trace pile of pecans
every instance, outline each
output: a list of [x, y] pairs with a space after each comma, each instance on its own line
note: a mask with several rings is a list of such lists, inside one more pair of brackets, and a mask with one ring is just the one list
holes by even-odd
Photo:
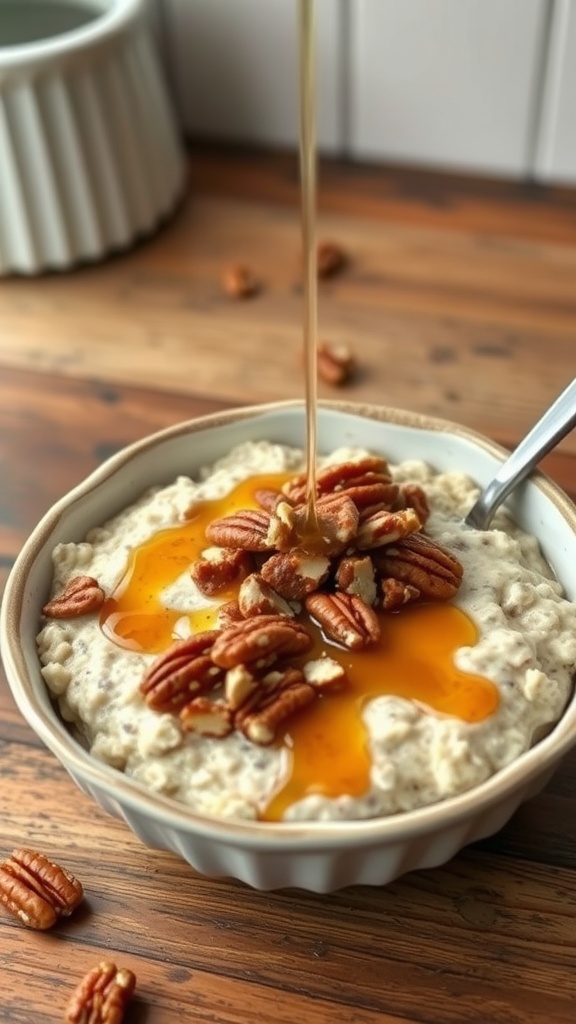
[[178, 714], [185, 730], [213, 737], [224, 737], [236, 729], [254, 743], [265, 745], [274, 742], [279, 725], [320, 695], [343, 689], [347, 682], [343, 666], [330, 656], [305, 660], [315, 641], [302, 619], [311, 618], [329, 640], [341, 648], [357, 650], [379, 641], [381, 611], [393, 611], [416, 601], [449, 600], [459, 589], [463, 571], [459, 560], [424, 533], [429, 511], [425, 493], [419, 485], [394, 483], [385, 458], [369, 454], [359, 460], [329, 465], [317, 474], [316, 533], [307, 539], [308, 515], [305, 474], [296, 475], [279, 491], [256, 491], [259, 508], [242, 510], [209, 523], [205, 533], [210, 544], [191, 568], [192, 579], [205, 595], [212, 597], [234, 584], [238, 586], [238, 599], [221, 606], [217, 628], [177, 642], [152, 663], [141, 684], [141, 692], [153, 710]]
[[[256, 744], [271, 745], [282, 722], [323, 694], [341, 690], [347, 683], [344, 667], [329, 655], [305, 660], [315, 644], [305, 619], [314, 621], [329, 641], [344, 649], [357, 650], [379, 641], [381, 612], [391, 612], [418, 601], [451, 600], [460, 586], [463, 570], [457, 558], [425, 533], [429, 510], [425, 491], [417, 484], [394, 482], [385, 458], [367, 454], [359, 460], [330, 464], [317, 473], [314, 536], [306, 536], [310, 526], [306, 474], [297, 474], [279, 490], [257, 490], [257, 506], [211, 521], [206, 530], [207, 547], [191, 568], [191, 576], [199, 590], [211, 598], [235, 584], [238, 588], [237, 600], [221, 605], [217, 627], [178, 641], [152, 663], [139, 687], [149, 708], [178, 715], [184, 730], [220, 739], [236, 729]], [[70, 617], [97, 611], [106, 598], [97, 580], [88, 575], [72, 578], [63, 592], [43, 607], [45, 616]]]

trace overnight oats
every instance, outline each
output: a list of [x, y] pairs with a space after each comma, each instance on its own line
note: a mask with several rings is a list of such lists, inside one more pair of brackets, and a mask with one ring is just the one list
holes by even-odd
[[311, 530], [302, 451], [267, 442], [246, 442], [194, 479], [183, 477], [153, 490], [78, 543], [59, 544], [53, 554], [54, 580], [37, 641], [44, 679], [64, 718], [93, 756], [124, 772], [150, 790], [179, 801], [202, 815], [270, 821], [361, 819], [409, 811], [450, 797], [478, 785], [531, 747], [560, 719], [571, 693], [576, 657], [576, 606], [565, 599], [534, 538], [519, 530], [502, 509], [487, 532], [464, 527], [461, 520], [479, 492], [476, 484], [460, 472], [438, 472], [416, 459], [393, 465], [377, 453], [342, 448], [318, 462], [315, 530]]

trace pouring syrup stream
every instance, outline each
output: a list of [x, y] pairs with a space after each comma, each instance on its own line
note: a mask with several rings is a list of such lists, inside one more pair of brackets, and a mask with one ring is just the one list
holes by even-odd
[[317, 174], [316, 129], [315, 23], [315, 0], [299, 0], [299, 61], [301, 220], [303, 260], [303, 285], [304, 303], [303, 330], [305, 369], [306, 424], [306, 504], [307, 508], [306, 523], [301, 540], [304, 544], [318, 536], [318, 526], [316, 508], [317, 408], [318, 289], [317, 280], [316, 209]]

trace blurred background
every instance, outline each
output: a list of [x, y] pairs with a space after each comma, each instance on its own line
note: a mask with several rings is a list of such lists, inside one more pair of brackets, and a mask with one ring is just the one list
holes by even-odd
[[[319, 142], [324, 153], [362, 161], [380, 161], [556, 183], [576, 184], [576, 0], [318, 0]], [[181, 124], [187, 137], [290, 147], [297, 144], [296, 25], [293, 3], [276, 0], [149, 0], [151, 17]]]

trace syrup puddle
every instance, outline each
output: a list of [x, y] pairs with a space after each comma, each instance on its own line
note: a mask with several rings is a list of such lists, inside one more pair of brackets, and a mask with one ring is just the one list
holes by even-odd
[[[369, 786], [370, 758], [361, 710], [368, 699], [378, 696], [397, 696], [413, 701], [435, 714], [455, 716], [469, 723], [481, 721], [496, 710], [499, 692], [488, 679], [459, 671], [454, 664], [454, 653], [459, 647], [474, 645], [478, 636], [473, 622], [455, 605], [440, 603], [417, 605], [380, 616], [382, 635], [378, 643], [356, 652], [344, 650], [322, 636], [320, 629], [307, 618], [306, 626], [314, 634], [314, 647], [305, 660], [328, 654], [344, 666], [350, 684], [342, 693], [323, 695], [293, 719], [275, 745], [286, 748], [290, 765], [288, 781], [261, 811], [263, 820], [281, 820], [286, 807], [310, 793], [319, 793], [329, 797], [362, 795]], [[177, 624], [186, 614], [193, 632], [214, 628], [218, 605], [237, 597], [237, 585], [207, 607], [175, 610], [163, 608], [162, 593], [187, 571], [206, 546], [205, 529], [210, 521], [242, 508], [257, 508], [254, 493], [260, 489], [279, 489], [290, 475], [270, 473], [242, 482], [225, 498], [200, 504], [184, 524], [160, 532], [132, 552], [127, 572], [101, 610], [101, 627], [108, 638], [121, 646], [149, 653], [164, 651], [174, 641]]]

